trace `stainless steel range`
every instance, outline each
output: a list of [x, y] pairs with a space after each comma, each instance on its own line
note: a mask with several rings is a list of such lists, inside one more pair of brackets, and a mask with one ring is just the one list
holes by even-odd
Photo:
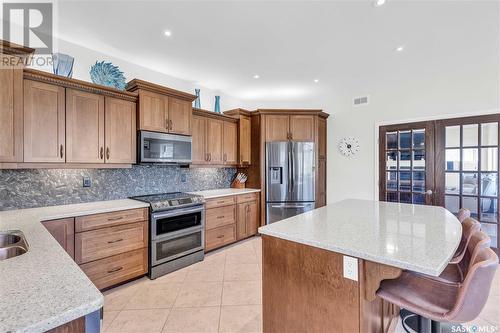
[[204, 256], [204, 199], [202, 196], [179, 192], [132, 197], [132, 199], [150, 203], [150, 211], [149, 277], [153, 279], [191, 264], [203, 260]]

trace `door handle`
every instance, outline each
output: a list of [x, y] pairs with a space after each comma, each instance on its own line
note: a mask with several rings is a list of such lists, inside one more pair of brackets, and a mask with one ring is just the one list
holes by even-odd
[[172, 120], [169, 119], [169, 130], [172, 130], [173, 128], [173, 124]]
[[109, 244], [111, 244], [123, 241], [123, 238], [119, 238], [121, 239], [117, 239], [112, 241], [108, 241]]
[[106, 159], [109, 160], [110, 156], [110, 149], [111, 148], [107, 147], [106, 152]]
[[168, 132], [169, 128], [169, 120], [167, 119], [165, 119], [165, 128]]
[[430, 190], [428, 190], [424, 193], [427, 195], [432, 195], [433, 193], [433, 191], [429, 189]]
[[64, 154], [64, 147], [61, 143], [60, 148], [60, 158], [63, 158]]
[[120, 267], [106, 271], [109, 273], [112, 273], [117, 272], [123, 269], [123, 268], [121, 265]]
[[100, 159], [103, 159], [104, 157], [104, 149], [102, 146], [100, 149]]

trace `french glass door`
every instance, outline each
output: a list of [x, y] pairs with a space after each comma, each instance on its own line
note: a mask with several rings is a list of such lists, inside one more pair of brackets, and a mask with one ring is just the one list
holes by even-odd
[[403, 124], [380, 127], [379, 134], [379, 171], [380, 176], [379, 183], [379, 200], [384, 201], [433, 205], [434, 203], [434, 122], [420, 122], [416, 123]]
[[499, 248], [498, 232], [499, 228], [499, 172], [500, 114], [385, 126], [379, 128], [379, 200], [395, 202], [435, 205], [441, 206], [456, 214], [460, 208], [470, 209], [472, 217], [481, 222], [482, 228], [492, 239], [492, 247]]

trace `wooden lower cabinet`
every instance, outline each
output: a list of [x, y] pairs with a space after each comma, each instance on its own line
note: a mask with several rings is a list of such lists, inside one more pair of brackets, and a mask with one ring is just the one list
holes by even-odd
[[80, 265], [81, 268], [98, 289], [103, 289], [145, 274], [148, 271], [147, 248], [142, 248], [91, 262]]
[[205, 250], [209, 251], [257, 234], [257, 229], [259, 225], [259, 193], [248, 193], [239, 195], [208, 199], [205, 203], [206, 210], [205, 215]]
[[66, 218], [62, 219], [52, 220], [41, 222], [44, 226], [51, 234], [69, 255], [74, 259], [75, 249], [75, 231], [74, 227], [75, 225], [74, 218]]

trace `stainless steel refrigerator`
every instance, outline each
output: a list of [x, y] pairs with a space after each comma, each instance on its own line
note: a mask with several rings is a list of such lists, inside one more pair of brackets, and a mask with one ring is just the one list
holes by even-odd
[[314, 142], [293, 142], [285, 141], [283, 142], [272, 142], [266, 143], [266, 224], [272, 223], [314, 209], [315, 205], [315, 163]]

